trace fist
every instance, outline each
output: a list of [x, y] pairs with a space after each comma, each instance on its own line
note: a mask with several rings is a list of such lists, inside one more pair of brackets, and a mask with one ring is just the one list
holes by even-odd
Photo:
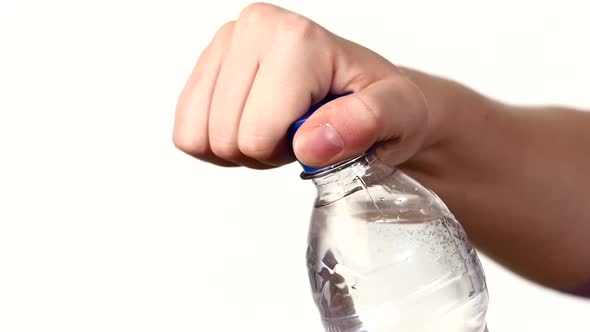
[[[351, 158], [364, 152], [376, 143], [380, 142], [377, 152], [393, 164], [404, 162], [419, 150], [424, 140], [428, 112], [424, 98], [419, 89], [401, 74], [398, 68], [376, 53], [332, 33], [305, 17], [272, 5], [257, 3], [244, 8], [237, 20], [227, 23], [220, 28], [209, 45], [202, 53], [178, 101], [173, 138], [175, 145], [181, 150], [199, 159], [224, 166], [245, 166], [255, 168], [267, 168], [279, 166], [297, 159], [307, 165], [320, 167]], [[329, 93], [341, 94], [353, 92], [322, 106], [299, 130], [291, 143], [287, 137], [288, 127], [306, 112], [311, 104], [319, 101]]]

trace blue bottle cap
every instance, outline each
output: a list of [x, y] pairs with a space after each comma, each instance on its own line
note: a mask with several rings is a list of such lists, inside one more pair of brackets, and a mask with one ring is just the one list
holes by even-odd
[[[338, 98], [351, 94], [352, 92], [343, 94], [339, 95], [328, 94], [325, 98], [318, 102], [312, 105], [306, 114], [305, 114], [299, 119], [291, 125], [288, 131], [288, 136], [292, 145], [295, 134], [298, 130], [307, 120], [312, 114], [325, 104], [330, 102]], [[305, 165], [300, 163], [305, 173], [314, 173], [320, 170], [320, 168], [316, 168]]]

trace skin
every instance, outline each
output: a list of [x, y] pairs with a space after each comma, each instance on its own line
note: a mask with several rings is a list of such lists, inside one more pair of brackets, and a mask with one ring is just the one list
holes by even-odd
[[[356, 156], [379, 141], [377, 156], [385, 162], [398, 167], [438, 193], [462, 222], [475, 246], [499, 262], [523, 276], [546, 286], [561, 289], [574, 287], [590, 279], [590, 245], [590, 209], [584, 208], [590, 194], [590, 113], [558, 107], [517, 107], [492, 100], [458, 83], [411, 69], [396, 66], [374, 52], [334, 34], [301, 15], [267, 4], [257, 3], [246, 7], [237, 19], [222, 26], [200, 57], [178, 101], [173, 139], [179, 149], [199, 159], [222, 166], [243, 166], [260, 169], [277, 167], [298, 159], [311, 166], [325, 166]], [[321, 107], [298, 131], [291, 147], [286, 137], [288, 127], [329, 92], [337, 94], [354, 92]]]

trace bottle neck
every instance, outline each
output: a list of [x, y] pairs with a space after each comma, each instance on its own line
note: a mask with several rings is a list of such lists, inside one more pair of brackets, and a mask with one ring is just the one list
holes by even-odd
[[319, 170], [313, 173], [301, 173], [302, 179], [311, 179], [316, 186], [318, 193], [318, 204], [323, 205], [328, 204], [357, 191], [365, 189], [373, 185], [382, 183], [384, 179], [388, 177], [396, 171], [396, 169], [385, 164], [378, 159], [372, 151], [349, 160]]
[[339, 163], [322, 168], [310, 173], [306, 172], [302, 172], [300, 177], [305, 180], [312, 180], [316, 186], [321, 186], [335, 181], [339, 179], [352, 178], [364, 175], [378, 176], [379, 174], [386, 175], [391, 174], [395, 169], [387, 165], [386, 165], [376, 157], [373, 150], [370, 150], [356, 157]]
[[376, 158], [372, 153], [368, 152], [354, 158], [310, 172], [302, 172], [300, 176], [305, 180], [312, 180], [316, 186], [320, 187], [336, 181], [350, 177], [354, 178], [364, 171]]

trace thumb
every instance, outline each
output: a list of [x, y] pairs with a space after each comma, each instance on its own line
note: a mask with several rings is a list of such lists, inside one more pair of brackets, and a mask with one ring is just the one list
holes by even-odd
[[423, 143], [427, 125], [427, 106], [421, 91], [412, 83], [399, 74], [373, 83], [359, 91], [331, 101], [320, 108], [303, 124], [294, 137], [293, 148], [297, 159], [304, 164], [314, 167], [322, 167], [355, 157], [365, 152], [375, 144], [380, 142], [377, 152], [380, 156], [384, 155], [388, 162], [394, 165], [404, 162], [415, 154]]

